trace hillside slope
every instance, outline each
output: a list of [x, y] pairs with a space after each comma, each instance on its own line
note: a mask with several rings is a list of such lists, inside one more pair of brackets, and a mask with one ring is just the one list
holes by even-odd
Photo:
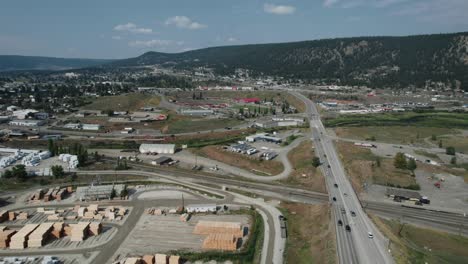
[[29, 56], [7, 55], [0, 55], [0, 71], [36, 70], [62, 70], [95, 66], [111, 62], [111, 60], [89, 59], [79, 59], [59, 58], [49, 57]]
[[232, 73], [237, 68], [249, 69], [255, 74], [279, 75], [285, 77], [300, 78], [322, 82], [334, 82], [351, 85], [358, 84], [395, 87], [413, 85], [423, 86], [426, 81], [440, 81], [455, 87], [461, 87], [468, 91], [468, 32], [462, 33], [410, 36], [400, 37], [362, 37], [318, 40], [289, 43], [265, 44], [230, 46], [208, 48], [173, 54], [168, 54], [156, 52], [149, 52], [135, 58], [116, 61], [109, 65], [118, 67], [126, 66], [159, 65], [185, 69], [202, 66], [212, 68], [219, 73]]

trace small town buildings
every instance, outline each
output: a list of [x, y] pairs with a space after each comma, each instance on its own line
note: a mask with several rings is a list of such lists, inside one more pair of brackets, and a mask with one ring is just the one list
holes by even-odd
[[270, 142], [278, 144], [282, 142], [282, 139], [277, 137], [269, 136], [268, 134], [264, 133], [261, 133], [257, 134], [245, 137], [247, 142], [252, 142], [261, 141]]
[[174, 154], [175, 152], [175, 144], [141, 144], [139, 149], [140, 153], [147, 154], [147, 153], [152, 154], [150, 153], [167, 154]]
[[154, 165], [163, 165], [171, 163], [174, 160], [171, 158], [166, 156], [162, 156], [151, 162]]
[[63, 128], [68, 129], [81, 129], [81, 124], [79, 123], [67, 123], [69, 124], [65, 124], [63, 127]]

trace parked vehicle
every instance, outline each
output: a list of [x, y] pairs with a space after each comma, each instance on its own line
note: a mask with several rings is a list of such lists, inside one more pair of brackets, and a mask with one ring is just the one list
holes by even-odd
[[340, 226], [344, 225], [343, 224], [342, 220], [338, 220], [338, 225]]
[[345, 229], [347, 230], [345, 231], [349, 231], [350, 233], [351, 229], [349, 225], [346, 225]]

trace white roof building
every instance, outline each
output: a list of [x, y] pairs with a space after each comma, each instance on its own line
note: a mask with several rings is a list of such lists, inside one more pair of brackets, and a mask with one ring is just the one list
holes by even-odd
[[191, 213], [196, 212], [215, 212], [217, 211], [217, 207], [216, 204], [197, 204], [193, 205], [187, 205], [186, 208], [187, 212]]
[[175, 152], [175, 144], [141, 144], [139, 149], [140, 153], [151, 153], [170, 154], [174, 154]]
[[9, 125], [14, 126], [23, 126], [34, 127], [41, 126], [45, 124], [45, 120], [39, 120], [25, 119], [23, 120], [13, 120], [9, 122]]
[[96, 131], [100, 129], [101, 129], [101, 125], [97, 124], [83, 124], [82, 127], [83, 130], [92, 130]]

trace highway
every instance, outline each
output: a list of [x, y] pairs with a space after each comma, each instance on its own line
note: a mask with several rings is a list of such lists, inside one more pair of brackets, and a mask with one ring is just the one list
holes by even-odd
[[[345, 223], [341, 226], [335, 221], [337, 232], [337, 244], [340, 263], [393, 263], [393, 259], [387, 249], [388, 241], [379, 231], [364, 211], [358, 198], [345, 174], [344, 169], [339, 159], [332, 141], [326, 136], [326, 132], [314, 103], [303, 95], [298, 93], [292, 93], [305, 103], [313, 136], [312, 137], [316, 149], [315, 150], [320, 157], [330, 197], [334, 197], [336, 203], [332, 200], [335, 220], [341, 220]], [[349, 224], [351, 230], [343, 233], [344, 225]], [[373, 238], [368, 237], [369, 232], [373, 234]], [[350, 215], [353, 210], [354, 214]]]

